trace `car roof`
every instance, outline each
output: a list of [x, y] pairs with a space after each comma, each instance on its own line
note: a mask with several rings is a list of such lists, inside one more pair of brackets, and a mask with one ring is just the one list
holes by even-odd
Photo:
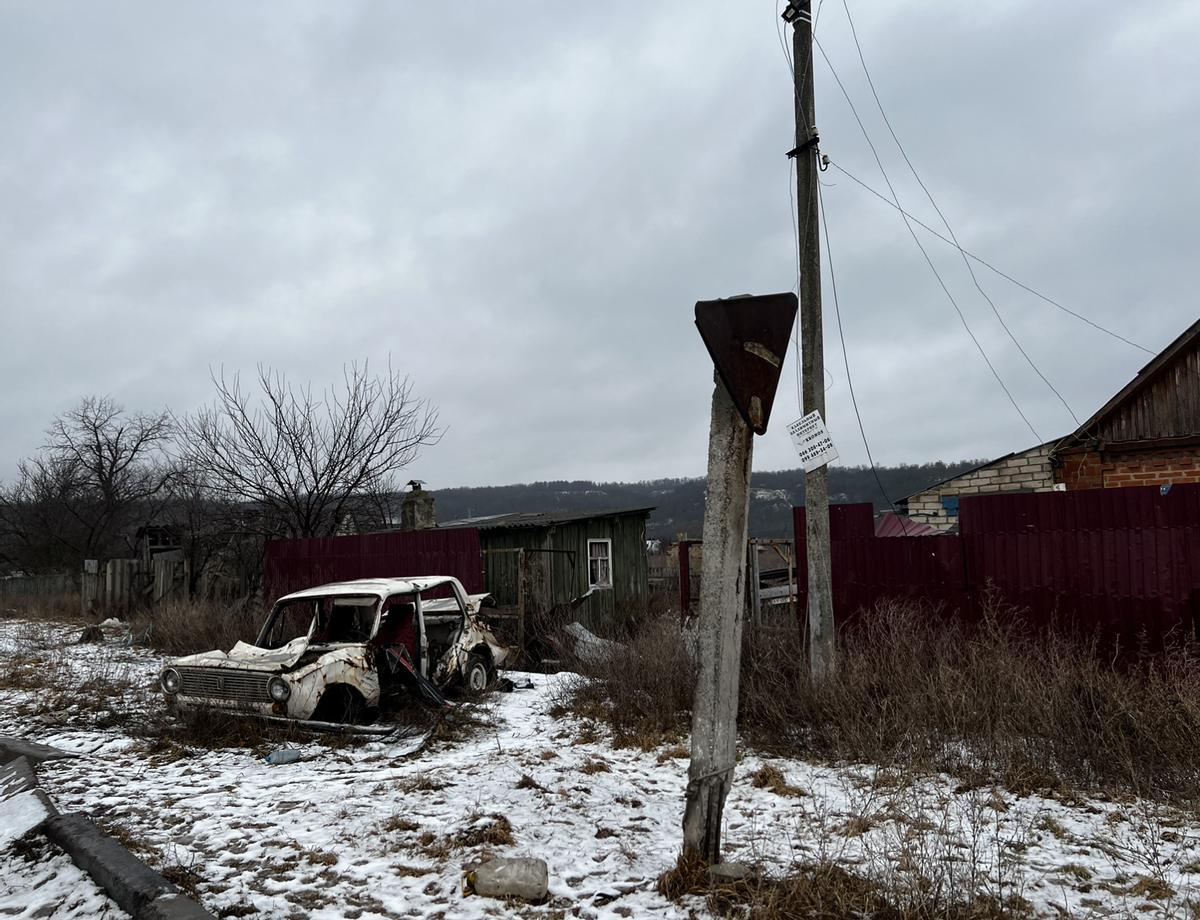
[[382, 599], [392, 595], [420, 592], [456, 581], [452, 576], [425, 576], [412, 578], [369, 578], [325, 584], [291, 593], [278, 599], [277, 603], [303, 598], [334, 595], [375, 595]]

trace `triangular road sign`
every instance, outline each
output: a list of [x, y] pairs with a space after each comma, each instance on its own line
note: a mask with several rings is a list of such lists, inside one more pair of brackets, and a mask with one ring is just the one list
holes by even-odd
[[720, 377], [746, 423], [757, 435], [765, 434], [798, 306], [796, 294], [786, 293], [754, 296], [744, 295], [727, 299], [696, 302], [695, 321]]

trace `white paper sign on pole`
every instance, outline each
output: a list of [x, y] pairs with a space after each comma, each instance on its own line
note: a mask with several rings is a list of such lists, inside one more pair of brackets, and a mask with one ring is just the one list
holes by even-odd
[[789, 424], [788, 429], [805, 472], [811, 472], [837, 459], [839, 455], [820, 415], [816, 410]]

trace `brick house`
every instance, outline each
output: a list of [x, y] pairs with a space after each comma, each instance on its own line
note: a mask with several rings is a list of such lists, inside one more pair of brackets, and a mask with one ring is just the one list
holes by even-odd
[[981, 465], [905, 498], [899, 502], [900, 510], [912, 520], [946, 529], [954, 527], [958, 520], [958, 502], [960, 496], [993, 493], [1051, 491], [1055, 483], [1051, 455], [1055, 442], [1047, 442], [1019, 452], [1015, 452]]
[[958, 496], [1010, 492], [1032, 492], [1200, 482], [1200, 319], [1142, 369], [1139, 374], [1078, 429], [1068, 435], [991, 461], [901, 500], [901, 510], [912, 519], [948, 530], [958, 525]]

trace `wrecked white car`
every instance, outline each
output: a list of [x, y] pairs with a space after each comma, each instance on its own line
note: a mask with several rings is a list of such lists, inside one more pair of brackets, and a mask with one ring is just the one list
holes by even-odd
[[444, 702], [439, 691], [457, 685], [475, 693], [484, 689], [515, 654], [499, 640], [479, 613], [489, 594], [468, 595], [455, 577], [438, 576], [403, 579], [366, 579], [318, 586], [281, 597], [274, 605], [254, 645], [238, 642], [230, 652], [213, 651], [170, 660], [160, 674], [161, 687], [171, 704], [184, 709], [209, 708], [295, 720], [327, 722], [358, 722], [370, 717], [387, 697], [409, 688], [432, 702]]

